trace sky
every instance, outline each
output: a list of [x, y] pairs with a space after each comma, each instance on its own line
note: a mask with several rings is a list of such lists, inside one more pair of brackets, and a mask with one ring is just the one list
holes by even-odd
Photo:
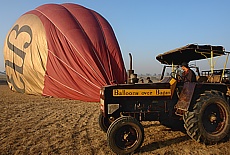
[[[78, 4], [95, 11], [102, 15], [109, 22], [113, 29], [117, 38], [127, 70], [129, 67], [129, 57], [128, 53], [132, 53], [133, 57], [133, 68], [137, 74], [149, 74], [160, 73], [163, 65], [155, 59], [157, 55], [179, 47], [181, 47], [191, 43], [215, 45], [221, 45], [225, 47], [226, 51], [230, 51], [230, 0], [224, 0], [219, 1], [215, 0], [195, 0], [191, 1], [179, 0], [146, 0], [142, 1], [138, 0], [118, 0], [114, 1], [98, 0], [77, 0], [73, 1], [53, 0], [54, 1], [47, 0], [27, 1], [23, 2], [14, 0], [3, 0], [0, 9], [0, 50], [0, 71], [4, 71], [4, 63], [3, 48], [5, 39], [8, 32], [21, 15], [41, 5], [51, 3], [61, 4], [64, 3], [73, 3]], [[204, 70], [210, 69], [207, 61], [199, 61], [195, 63]], [[216, 68], [221, 68], [223, 66], [225, 59], [219, 57], [216, 61]], [[226, 66], [230, 69], [230, 61]]]

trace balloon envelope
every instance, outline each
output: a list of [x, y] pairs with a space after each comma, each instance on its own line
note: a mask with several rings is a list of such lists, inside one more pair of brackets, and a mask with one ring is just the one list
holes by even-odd
[[119, 46], [112, 28], [105, 18], [96, 12], [76, 4], [46, 4], [26, 13], [19, 18], [6, 36], [4, 48], [4, 58], [8, 84], [11, 89], [21, 93], [36, 94], [87, 101], [99, 101], [99, 91], [102, 86], [117, 83], [124, 83], [126, 79], [126, 73], [122, 56]]

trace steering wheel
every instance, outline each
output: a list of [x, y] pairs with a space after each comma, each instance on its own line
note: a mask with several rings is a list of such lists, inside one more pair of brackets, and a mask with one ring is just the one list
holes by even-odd
[[170, 76], [178, 82], [183, 82], [184, 80], [180, 74], [175, 72], [171, 72], [170, 75]]

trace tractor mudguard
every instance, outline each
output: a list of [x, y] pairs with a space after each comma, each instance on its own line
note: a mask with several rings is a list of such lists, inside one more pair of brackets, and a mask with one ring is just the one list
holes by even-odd
[[190, 105], [190, 103], [192, 99], [194, 91], [196, 84], [197, 83], [187, 82], [185, 83], [184, 84], [184, 85], [179, 97], [179, 99], [176, 105], [175, 104], [176, 114], [179, 115], [183, 115], [184, 112], [187, 111]]

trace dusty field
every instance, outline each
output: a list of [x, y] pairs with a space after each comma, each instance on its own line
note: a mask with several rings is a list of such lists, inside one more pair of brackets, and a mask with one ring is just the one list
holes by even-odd
[[[90, 103], [65, 99], [47, 98], [41, 96], [27, 95], [13, 92], [9, 90], [7, 84], [0, 82], [0, 155], [11, 154], [26, 154], [36, 155], [40, 154], [45, 155], [63, 154], [78, 155], [76, 154], [85, 155], [103, 155], [114, 154], [108, 147], [105, 133], [101, 131], [98, 125], [99, 103]], [[179, 131], [173, 131], [161, 125], [157, 122], [145, 122], [141, 124], [145, 127], [145, 137], [144, 142], [140, 150], [141, 151], [135, 154], [163, 154], [167, 155], [180, 154], [198, 154], [202, 155], [209, 154], [230, 154], [230, 141], [215, 145], [207, 146], [198, 143], [192, 140], [185, 134]]]

